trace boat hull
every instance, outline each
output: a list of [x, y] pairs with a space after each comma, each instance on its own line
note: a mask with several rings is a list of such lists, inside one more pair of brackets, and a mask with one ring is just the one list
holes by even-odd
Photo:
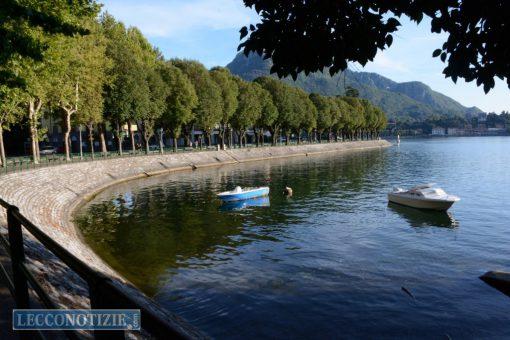
[[249, 208], [262, 207], [270, 207], [270, 201], [268, 196], [264, 196], [245, 200], [228, 201], [230, 202], [224, 201], [219, 208], [221, 211], [232, 211], [241, 210]]
[[424, 199], [418, 199], [406, 197], [402, 195], [391, 193], [389, 193], [388, 196], [389, 201], [398, 204], [415, 208], [419, 209], [423, 209], [441, 211], [445, 211], [449, 209], [455, 202], [455, 200], [446, 200]]
[[252, 190], [236, 193], [221, 194], [217, 196], [220, 199], [224, 202], [230, 202], [250, 199], [269, 195], [269, 187], [261, 187], [263, 188], [259, 188]]

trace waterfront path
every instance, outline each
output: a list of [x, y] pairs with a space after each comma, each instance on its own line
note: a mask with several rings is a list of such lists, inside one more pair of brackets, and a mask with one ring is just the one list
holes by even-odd
[[[131, 294], [143, 294], [135, 292], [133, 287], [101, 260], [82, 240], [72, 221], [72, 212], [105, 188], [124, 181], [176, 171], [190, 171], [197, 168], [289, 157], [310, 156], [314, 154], [337, 153], [386, 147], [392, 145], [384, 140], [314, 144], [295, 146], [267, 147], [182, 153], [174, 153], [159, 155], [104, 159], [88, 162], [62, 164], [54, 167], [46, 167], [20, 172], [0, 175], [0, 198], [13, 205], [17, 206], [22, 214], [56, 242], [93, 268], [113, 278]], [[88, 290], [85, 283], [38, 242], [25, 233], [25, 240], [28, 263], [35, 276], [45, 281], [45, 288], [59, 305], [64, 308], [89, 308]], [[0, 208], [0, 232], [6, 233], [5, 211]]]

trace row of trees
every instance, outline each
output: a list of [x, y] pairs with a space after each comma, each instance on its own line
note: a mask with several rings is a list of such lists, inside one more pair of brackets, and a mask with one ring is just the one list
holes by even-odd
[[[80, 16], [78, 20], [87, 33], [70, 35], [55, 33], [50, 34], [37, 27], [25, 27], [30, 36], [46, 46], [41, 60], [18, 55], [0, 66], [2, 70], [14, 71], [26, 82], [20, 88], [0, 83], [0, 141], [1, 163], [6, 164], [1, 132], [14, 124], [28, 124], [33, 162], [39, 162], [39, 142], [46, 133], [40, 123], [44, 114], [60, 118], [64, 133], [65, 158], [70, 159], [70, 134], [74, 126], [87, 127], [89, 142], [93, 151], [94, 140], [98, 137], [103, 154], [108, 151], [104, 132], [111, 131], [117, 140], [118, 152], [122, 154], [123, 139], [131, 140], [131, 148], [135, 150], [135, 125], [149, 151], [149, 142], [160, 128], [172, 139], [175, 148], [179, 138], [186, 137], [188, 143], [194, 139], [193, 130], [197, 128], [203, 131], [210, 146], [214, 130], [219, 132], [219, 145], [232, 145], [235, 134], [241, 146], [245, 144], [247, 131], [254, 130], [257, 144], [263, 143], [265, 132], [270, 131], [274, 145], [280, 136], [286, 136], [287, 144], [294, 133], [299, 144], [304, 136], [309, 139], [353, 138], [373, 138], [386, 124], [385, 113], [365, 100], [352, 97], [327, 97], [316, 94], [310, 94], [270, 77], [263, 77], [248, 83], [219, 66], [208, 71], [200, 62], [184, 60], [165, 60], [157, 49], [152, 46], [137, 28], [125, 26], [108, 14], [98, 15], [97, 11], [92, 15]], [[160, 149], [163, 153], [163, 139], [159, 135]], [[122, 128], [127, 125], [127, 132]]]

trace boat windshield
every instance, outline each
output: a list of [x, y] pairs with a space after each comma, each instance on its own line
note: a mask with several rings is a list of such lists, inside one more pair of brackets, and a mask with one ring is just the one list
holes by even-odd
[[423, 194], [429, 196], [437, 196], [446, 195], [446, 194], [443, 189], [437, 188], [430, 188], [428, 189], [422, 190]]

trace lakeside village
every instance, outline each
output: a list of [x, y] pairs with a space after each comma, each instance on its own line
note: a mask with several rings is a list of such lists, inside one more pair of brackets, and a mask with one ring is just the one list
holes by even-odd
[[382, 135], [387, 136], [397, 135], [404, 136], [415, 136], [446, 137], [450, 136], [454, 137], [465, 136], [505, 136], [510, 135], [510, 112], [502, 112], [501, 114], [491, 113], [487, 114], [482, 112], [469, 116], [463, 117], [461, 116], [429, 118], [424, 121], [410, 122], [401, 122], [390, 119], [386, 129]]

